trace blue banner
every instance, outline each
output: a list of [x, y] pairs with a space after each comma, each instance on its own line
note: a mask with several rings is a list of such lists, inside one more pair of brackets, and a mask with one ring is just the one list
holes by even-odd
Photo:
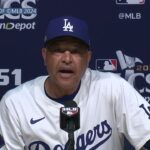
[[[101, 71], [110, 71], [120, 75], [124, 78], [140, 92], [142, 96], [144, 96], [146, 101], [150, 102], [150, 61], [148, 52], [150, 48], [149, 40], [150, 30], [150, 20], [149, 22], [150, 14], [150, 0], [112, 0], [114, 1], [106, 0], [101, 1], [81, 0], [70, 1], [68, 0], [25, 0], [0, 0], [0, 53], [1, 51], [0, 60], [0, 99], [6, 91], [17, 86], [26, 81], [34, 78], [40, 75], [46, 74], [41, 55], [41, 48], [43, 47], [45, 31], [49, 20], [58, 16], [67, 15], [71, 15], [85, 20], [89, 25], [91, 35], [91, 48], [93, 52], [93, 57], [90, 64], [91, 68]], [[125, 150], [133, 149], [127, 144], [125, 144]]]

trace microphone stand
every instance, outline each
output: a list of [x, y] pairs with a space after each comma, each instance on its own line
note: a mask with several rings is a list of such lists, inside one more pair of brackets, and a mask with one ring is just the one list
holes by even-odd
[[75, 131], [80, 128], [80, 109], [75, 102], [76, 101], [69, 101], [65, 103], [65, 107], [61, 107], [60, 110], [60, 128], [67, 132], [68, 132], [68, 140], [66, 144], [65, 145], [65, 150], [75, 150], [75, 144], [74, 135], [74, 131]]
[[74, 150], [75, 141], [74, 140], [74, 133], [75, 129], [74, 122], [71, 120], [69, 120], [68, 125], [68, 141], [66, 146], [67, 146], [66, 150]]
[[75, 145], [74, 138], [74, 132], [69, 132], [68, 135], [67, 150], [74, 150], [74, 143]]

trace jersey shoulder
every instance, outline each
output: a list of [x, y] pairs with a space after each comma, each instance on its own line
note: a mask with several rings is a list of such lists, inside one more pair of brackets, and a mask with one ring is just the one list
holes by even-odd
[[110, 72], [101, 72], [97, 70], [95, 70], [87, 69], [86, 74], [84, 78], [84, 81], [85, 85], [89, 86], [93, 86], [97, 88], [99, 87], [103, 88], [107, 88], [119, 91], [122, 89], [128, 89], [126, 88], [133, 89], [132, 85], [128, 84], [130, 83], [125, 80], [125, 79], [121, 77], [117, 74]]
[[88, 69], [86, 73], [89, 79], [90, 77], [91, 81], [103, 81], [107, 82], [105, 81], [111, 82], [109, 81], [113, 82], [117, 82], [116, 81], [120, 82], [124, 82], [125, 81], [126, 83], [125, 79], [124, 79], [117, 74], [110, 72], [100, 72], [102, 71]]
[[40, 76], [36, 78], [21, 84], [21, 85], [18, 86], [10, 90], [5, 93], [1, 100], [1, 104], [4, 103], [6, 104], [11, 102], [17, 103], [17, 101], [21, 101], [22, 98], [23, 100], [25, 96], [26, 97], [28, 95], [32, 95], [33, 92], [34, 94], [34, 90], [36, 87], [43, 88], [41, 87], [47, 77], [48, 76]]

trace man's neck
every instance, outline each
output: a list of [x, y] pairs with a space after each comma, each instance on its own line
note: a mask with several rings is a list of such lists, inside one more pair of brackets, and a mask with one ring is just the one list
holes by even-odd
[[51, 83], [49, 77], [48, 77], [45, 82], [44, 87], [45, 91], [47, 96], [52, 98], [53, 99], [57, 99], [61, 98], [65, 96], [68, 96], [73, 94], [77, 91], [79, 90], [80, 84], [80, 82], [75, 88], [75, 86], [71, 88], [72, 87], [66, 88], [63, 87], [63, 88], [56, 86], [58, 85], [52, 84]]

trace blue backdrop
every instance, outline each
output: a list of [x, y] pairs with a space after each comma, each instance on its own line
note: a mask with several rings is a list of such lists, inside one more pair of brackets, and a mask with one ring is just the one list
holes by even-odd
[[[49, 20], [58, 16], [67, 15], [78, 17], [86, 21], [89, 25], [91, 35], [91, 48], [93, 52], [93, 58], [90, 65], [92, 68], [102, 71], [111, 71], [120, 75], [126, 79], [130, 83], [143, 95], [148, 102], [150, 102], [150, 61], [149, 57], [150, 41], [150, 20], [149, 22], [150, 14], [150, 0], [105, 0], [101, 1], [81, 0], [0, 0], [0, 98], [8, 90], [22, 83], [35, 77], [46, 73], [41, 55], [41, 49], [43, 45], [44, 35], [47, 24]], [[126, 141], [125, 146], [125, 150], [133, 149]]]

